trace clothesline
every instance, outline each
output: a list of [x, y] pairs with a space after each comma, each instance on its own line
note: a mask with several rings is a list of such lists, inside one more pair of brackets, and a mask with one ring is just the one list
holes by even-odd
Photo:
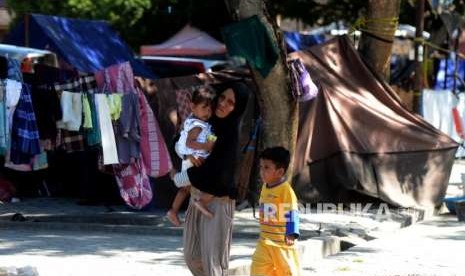
[[[47, 168], [47, 151], [63, 149], [67, 152], [83, 151], [90, 147], [97, 147], [101, 149], [101, 166], [111, 165], [120, 189], [121, 194], [126, 203], [134, 208], [140, 209], [153, 199], [148, 177], [157, 177], [168, 173], [172, 167], [166, 144], [162, 136], [157, 122], [142, 91], [136, 87], [130, 63], [122, 63], [91, 75], [79, 76], [63, 79], [64, 73], [55, 68], [41, 68], [35, 75], [18, 75], [19, 67], [14, 68], [15, 74], [8, 73], [8, 77], [13, 76], [19, 80], [9, 80], [1, 92], [0, 103], [0, 116], [0, 121], [5, 125], [4, 132], [0, 129], [0, 138], [6, 137], [4, 153], [11, 169], [31, 171], [35, 168]], [[17, 99], [17, 103], [7, 104], [10, 99]]]

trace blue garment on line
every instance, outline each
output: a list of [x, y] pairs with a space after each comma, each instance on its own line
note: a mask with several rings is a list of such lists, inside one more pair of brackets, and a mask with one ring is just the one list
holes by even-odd
[[21, 62], [18, 60], [10, 58], [7, 58], [8, 64], [8, 73], [7, 75], [9, 79], [15, 80], [20, 82], [24, 81], [23, 80], [21, 69]]
[[20, 98], [13, 117], [14, 124], [12, 125], [10, 160], [15, 164], [29, 164], [32, 157], [40, 153], [39, 134], [31, 97], [29, 85], [23, 84]]

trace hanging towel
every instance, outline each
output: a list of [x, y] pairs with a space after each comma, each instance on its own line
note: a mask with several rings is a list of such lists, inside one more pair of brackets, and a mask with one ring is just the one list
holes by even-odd
[[103, 153], [103, 165], [115, 164], [119, 164], [114, 132], [111, 120], [110, 112], [107, 100], [107, 96], [104, 94], [95, 94], [95, 99], [96, 107], [98, 115], [99, 126], [101, 131], [101, 138]]
[[25, 164], [29, 163], [32, 157], [40, 153], [39, 134], [37, 126], [30, 93], [30, 89], [28, 85], [23, 85], [23, 87], [19, 101], [13, 117], [14, 124], [12, 125], [11, 138], [11, 150], [10, 157], [12, 162], [16, 164]]
[[90, 129], [85, 129], [86, 139], [87, 143], [89, 146], [93, 146], [97, 145], [101, 143], [101, 133], [99, 125], [98, 116], [98, 114], [96, 108], [95, 99], [93, 94], [89, 94], [88, 97], [90, 107], [91, 111], [92, 121], [92, 126], [94, 126]]
[[22, 85], [20, 82], [13, 80], [8, 79], [6, 82], [6, 98], [5, 100], [6, 104], [9, 129], [11, 129], [13, 122], [13, 115], [15, 111], [17, 105], [19, 101], [21, 95]]
[[148, 175], [152, 177], [157, 177], [165, 175], [171, 171], [172, 164], [168, 150], [157, 121], [152, 111], [144, 94], [138, 89], [138, 93], [140, 108], [140, 128], [141, 138], [140, 145], [142, 156], [142, 160]]
[[93, 127], [92, 120], [92, 113], [89, 101], [88, 96], [86, 93], [82, 93], [82, 98], [83, 116], [83, 128], [87, 129], [91, 129]]
[[278, 58], [278, 51], [276, 46], [273, 42], [267, 29], [258, 16], [253, 16], [249, 18], [236, 23], [234, 23], [223, 28], [222, 32], [228, 52], [231, 56], [239, 56], [245, 58], [250, 63], [252, 67], [259, 71], [262, 76], [266, 77], [274, 66]]
[[123, 94], [120, 94], [114, 93], [109, 95], [108, 94], [107, 99], [111, 117], [113, 121], [115, 121], [119, 120], [121, 114], [122, 108], [122, 98]]
[[63, 91], [61, 97], [60, 101], [62, 110], [62, 120], [57, 123], [57, 127], [63, 129], [71, 131], [79, 131], [82, 121], [82, 104], [81, 93], [76, 93], [65, 91]]

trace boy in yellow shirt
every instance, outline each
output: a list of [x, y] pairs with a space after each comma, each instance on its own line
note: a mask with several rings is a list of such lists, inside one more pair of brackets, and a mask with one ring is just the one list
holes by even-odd
[[300, 275], [300, 270], [298, 256], [295, 246], [295, 242], [299, 235], [299, 227], [298, 204], [297, 199], [293, 190], [286, 178], [286, 174], [290, 161], [290, 156], [289, 151], [282, 147], [266, 148], [260, 155], [260, 173], [263, 183], [259, 201], [260, 205], [260, 236], [252, 261], [251, 276], [269, 276]]

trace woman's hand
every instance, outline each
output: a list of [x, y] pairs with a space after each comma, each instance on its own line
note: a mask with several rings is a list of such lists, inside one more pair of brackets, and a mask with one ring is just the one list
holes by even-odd
[[208, 141], [204, 144], [205, 148], [205, 149], [207, 152], [211, 152], [212, 151], [215, 144], [215, 141], [210, 141], [210, 140]]
[[195, 167], [199, 167], [200, 166], [204, 163], [205, 159], [200, 158], [196, 158], [193, 156], [192, 155], [188, 155], [187, 158]]

